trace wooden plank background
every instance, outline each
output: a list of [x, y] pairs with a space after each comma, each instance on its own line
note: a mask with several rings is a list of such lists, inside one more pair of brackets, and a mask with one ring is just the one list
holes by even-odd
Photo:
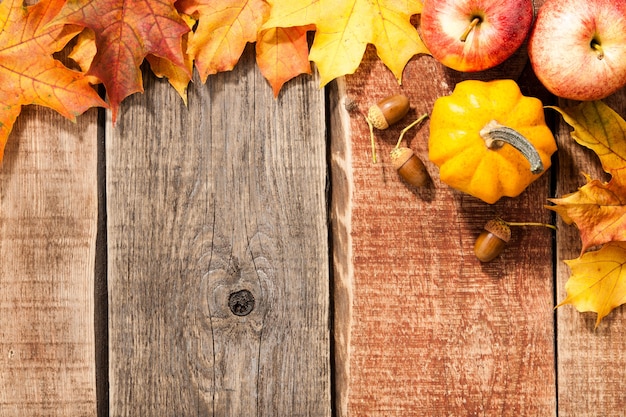
[[[403, 91], [413, 103], [405, 124], [432, 109], [435, 98], [450, 93], [458, 80], [469, 78], [489, 79], [507, 77], [517, 79], [524, 94], [538, 96], [547, 104], [557, 102], [538, 83], [528, 65], [505, 66], [484, 74], [459, 74], [442, 68], [429, 57], [418, 57], [408, 64], [401, 87], [377, 59], [371, 48], [358, 72], [339, 83], [332, 93], [331, 165], [333, 176], [333, 206], [336, 391], [337, 416], [623, 416], [626, 411], [624, 352], [626, 331], [623, 308], [618, 308], [594, 331], [595, 314], [581, 314], [569, 305], [554, 312], [553, 307], [566, 296], [563, 289], [570, 272], [562, 260], [578, 257], [581, 242], [574, 226], [566, 226], [544, 207], [549, 197], [572, 192], [584, 184], [583, 172], [601, 175], [597, 158], [571, 141], [568, 127], [553, 113], [546, 114], [556, 133], [560, 149], [553, 168], [517, 199], [503, 199], [492, 206], [450, 189], [439, 181], [437, 168], [427, 159], [428, 122], [405, 137], [410, 146], [425, 163], [434, 183], [419, 190], [403, 184], [390, 164], [389, 153], [397, 141], [402, 125], [377, 133], [379, 164], [372, 164], [368, 128], [362, 117], [369, 106], [387, 96]], [[510, 221], [557, 222], [558, 233], [542, 228], [514, 228], [512, 241], [502, 255], [490, 264], [481, 264], [473, 254], [473, 242], [485, 223], [496, 215]], [[626, 112], [623, 90], [606, 101], [624, 116]], [[358, 111], [349, 113], [344, 107], [346, 101], [357, 103]]]
[[[371, 164], [368, 130], [362, 117], [343, 108], [347, 96], [363, 111], [387, 94], [403, 91], [411, 99], [412, 109], [406, 121], [431, 110], [435, 97], [449, 93], [461, 77], [423, 56], [408, 64], [400, 86], [369, 49], [358, 72], [321, 90], [315, 76], [290, 81], [277, 100], [255, 66], [253, 49], [249, 49], [236, 69], [190, 85], [188, 109], [166, 82], [146, 75], [146, 92], [127, 99], [115, 127], [94, 109], [72, 124], [47, 109], [27, 108], [20, 117], [9, 142], [0, 175], [0, 416], [584, 416], [624, 416], [626, 320], [623, 307], [615, 310], [594, 330], [595, 314], [579, 314], [570, 305], [554, 311], [569, 273], [562, 260], [577, 257], [581, 246], [576, 232], [543, 207], [548, 197], [573, 191], [585, 181], [579, 172], [599, 173], [597, 158], [569, 140], [568, 129], [554, 113], [548, 113], [560, 147], [554, 167], [520, 197], [488, 205], [450, 189], [438, 180], [437, 169], [427, 161], [428, 122], [410, 131], [405, 139], [426, 164], [433, 183], [419, 191], [403, 184], [390, 166], [388, 155], [399, 134], [400, 126], [377, 134], [380, 163]], [[500, 259], [481, 265], [472, 254], [473, 241], [487, 220], [497, 215], [512, 221], [556, 222], [560, 230], [519, 228]], [[479, 76], [517, 78], [524, 92], [554, 103], [520, 56], [501, 68]], [[626, 116], [626, 94], [623, 90], [607, 101]]]
[[89, 111], [74, 124], [61, 118], [49, 109], [26, 108], [18, 119], [7, 146], [0, 176], [0, 415], [9, 417], [20, 416], [90, 416], [95, 414], [94, 283], [95, 245], [97, 226], [97, 110]]

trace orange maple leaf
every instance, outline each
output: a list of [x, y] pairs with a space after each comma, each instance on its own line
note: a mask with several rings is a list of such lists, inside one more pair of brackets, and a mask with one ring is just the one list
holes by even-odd
[[68, 0], [56, 19], [55, 24], [74, 24], [94, 30], [97, 50], [87, 74], [95, 76], [104, 83], [112, 111], [112, 117], [115, 122], [120, 103], [123, 99], [136, 92], [143, 92], [142, 78], [140, 66], [146, 56], [150, 54], [164, 58], [186, 71], [181, 37], [190, 30], [173, 5], [174, 0]]
[[180, 11], [191, 16], [198, 21], [197, 27], [193, 36], [188, 43], [187, 53], [194, 59], [202, 81], [205, 82], [209, 74], [232, 70], [238, 61], [247, 43], [256, 41], [258, 32], [269, 10], [269, 6], [264, 0], [180, 0], [177, 6]]
[[71, 120], [91, 107], [107, 105], [99, 97], [82, 73], [69, 69], [53, 58], [52, 54], [62, 49], [77, 32], [77, 28], [48, 25], [63, 5], [63, 0], [44, 0], [30, 7], [24, 7], [22, 1], [12, 0], [4, 0], [0, 5], [0, 101], [2, 108], [0, 115], [0, 158], [1, 160], [6, 142], [22, 106], [32, 104], [49, 107]]
[[547, 207], [558, 213], [567, 224], [575, 223], [579, 230], [582, 242], [582, 253], [593, 246], [600, 245], [613, 241], [626, 241], [626, 188], [613, 180], [608, 183], [604, 183], [598, 180], [593, 180], [587, 176], [587, 183], [576, 192], [566, 195], [561, 198], [550, 199], [549, 201], [557, 205]]
[[311, 74], [311, 65], [308, 59], [309, 52], [307, 38], [307, 31], [314, 30], [314, 26], [310, 25], [302, 27], [272, 28], [260, 32], [256, 45], [257, 63], [262, 74], [270, 83], [273, 89], [274, 96], [277, 96], [284, 83], [301, 74]]
[[573, 304], [579, 312], [591, 311], [597, 313], [596, 328], [600, 322], [610, 311], [626, 302], [626, 242], [612, 242], [603, 246], [600, 250], [586, 253], [577, 259], [565, 261], [572, 270], [572, 274], [565, 286], [567, 297], [557, 305], [557, 308], [567, 304]]
[[611, 180], [607, 183], [587, 178], [587, 183], [577, 191], [563, 197], [548, 200], [556, 205], [547, 207], [560, 214], [566, 223], [575, 223], [579, 230], [583, 244], [582, 253], [593, 246], [609, 242], [626, 240], [626, 121], [602, 101], [582, 102], [574, 107], [563, 109], [556, 107], [549, 107], [558, 111], [567, 123], [575, 129], [570, 134], [576, 142], [593, 150], [598, 156], [605, 171], [611, 175]]

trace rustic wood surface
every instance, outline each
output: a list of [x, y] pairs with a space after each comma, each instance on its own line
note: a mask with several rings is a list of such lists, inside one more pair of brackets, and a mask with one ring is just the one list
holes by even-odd
[[341, 156], [332, 160], [345, 162], [332, 168], [347, 173], [348, 185], [342, 185], [340, 179], [333, 180], [335, 216], [341, 228], [349, 227], [349, 240], [335, 242], [336, 251], [352, 253], [344, 258], [350, 272], [335, 271], [336, 287], [350, 305], [349, 312], [339, 305], [335, 315], [338, 355], [344, 359], [336, 364], [340, 377], [338, 397], [339, 415], [404, 415], [491, 415], [496, 416], [551, 415], [557, 407], [555, 394], [552, 231], [541, 228], [516, 230], [510, 246], [496, 262], [482, 265], [473, 254], [473, 241], [489, 218], [499, 216], [509, 221], [550, 221], [551, 215], [542, 207], [549, 195], [550, 175], [545, 175], [517, 199], [505, 199], [491, 206], [453, 190], [438, 181], [437, 169], [427, 159], [428, 121], [404, 137], [426, 165], [433, 182], [421, 190], [404, 185], [390, 164], [389, 153], [397, 140], [401, 126], [376, 133], [380, 163], [372, 164], [367, 125], [362, 115], [371, 104], [392, 93], [403, 92], [411, 99], [412, 107], [405, 124], [423, 113], [429, 113], [436, 98], [451, 92], [456, 80], [427, 56], [410, 62], [401, 87], [370, 51], [357, 75], [346, 77], [345, 96], [357, 102], [359, 109], [349, 118], [348, 145], [338, 138]]
[[8, 143], [0, 172], [0, 306], [0, 417], [38, 416], [95, 416], [96, 410], [94, 339], [94, 314], [93, 281], [97, 222], [96, 167], [97, 110], [91, 110], [74, 124], [44, 108], [26, 108], [18, 119]]
[[[578, 313], [571, 305], [557, 309], [557, 363], [559, 410], [559, 417], [597, 416], [610, 417], [623, 417], [626, 412], [626, 393], [623, 388], [626, 382], [626, 312], [623, 306], [614, 310], [596, 327], [596, 313]], [[575, 144], [569, 135], [570, 127], [561, 121], [558, 132], [559, 158], [559, 167], [555, 195], [560, 196], [574, 191], [585, 183], [583, 172], [593, 177], [608, 180], [607, 174], [603, 173], [597, 156], [591, 151]], [[556, 277], [557, 301], [563, 300], [566, 295], [564, 287], [570, 273], [569, 269], [561, 260], [574, 259], [580, 255], [581, 243], [576, 227], [564, 225], [559, 218], [556, 254], [558, 259]], [[622, 90], [604, 101], [622, 116], [626, 118], [626, 91]], [[561, 102], [564, 107], [573, 103]]]
[[[551, 170], [519, 197], [488, 205], [441, 184], [436, 167], [427, 161], [428, 120], [407, 133], [406, 142], [425, 162], [433, 182], [419, 190], [403, 184], [390, 164], [389, 155], [404, 124], [431, 110], [436, 97], [450, 93], [457, 82], [467, 77], [517, 79], [524, 93], [557, 103], [536, 81], [521, 51], [513, 60], [495, 70], [467, 76], [446, 70], [427, 56], [411, 60], [400, 86], [369, 47], [359, 71], [320, 90], [317, 77], [301, 77], [287, 84], [277, 101], [255, 66], [252, 50], [248, 50], [235, 70], [190, 85], [188, 108], [165, 81], [146, 76], [146, 92], [125, 100], [116, 126], [89, 111], [75, 125], [46, 109], [25, 108], [10, 138], [0, 176], [0, 416], [381, 416], [527, 416], [618, 417], [626, 411], [626, 312], [618, 307], [594, 330], [596, 316], [570, 307], [553, 308], [563, 297], [569, 270], [562, 260], [578, 257], [581, 244], [577, 232], [544, 207], [548, 198], [574, 191], [585, 182], [581, 172], [602, 175], [595, 154], [576, 145], [556, 112], [546, 111], [560, 145]], [[496, 215], [511, 221], [555, 222], [559, 229], [516, 228], [510, 245], [494, 263], [480, 264], [471, 249], [485, 222]], [[412, 112], [396, 127], [377, 134], [378, 164], [371, 163], [369, 132], [362, 113], [380, 98], [401, 91], [411, 98]], [[606, 101], [626, 117], [625, 90]], [[355, 102], [358, 111], [345, 110], [347, 98]]]
[[[210, 78], [205, 87], [198, 82], [190, 89], [188, 110], [167, 83], [148, 77], [146, 93], [129, 98], [117, 126], [109, 127], [106, 144], [110, 338], [110, 413], [114, 416], [330, 416], [329, 253], [326, 202], [326, 161], [324, 95], [315, 77], [303, 77], [286, 87], [278, 101], [254, 64], [254, 51], [249, 49], [236, 69]], [[247, 305], [245, 296], [231, 307], [231, 298], [244, 291], [253, 297], [254, 305]]]

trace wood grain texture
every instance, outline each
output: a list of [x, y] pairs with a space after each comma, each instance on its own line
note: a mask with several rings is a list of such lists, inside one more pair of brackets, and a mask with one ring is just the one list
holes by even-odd
[[[170, 86], [149, 76], [145, 94], [129, 98], [118, 123], [107, 136], [108, 229], [110, 310], [111, 416], [330, 416], [329, 265], [327, 219], [324, 92], [318, 88], [316, 77], [304, 77], [289, 84], [275, 101], [271, 89], [255, 67], [253, 50], [248, 50], [234, 71], [211, 76], [204, 86], [197, 81], [190, 90], [188, 110]], [[254, 307], [248, 315], [236, 316], [229, 307], [230, 295], [246, 290], [254, 297]]]
[[[428, 121], [405, 136], [409, 145], [425, 163], [433, 182], [422, 189], [412, 189], [400, 181], [389, 160], [389, 152], [395, 144], [401, 128], [425, 112], [429, 113], [436, 98], [451, 92], [459, 75], [445, 70], [429, 57], [418, 57], [408, 64], [400, 87], [369, 49], [358, 72], [345, 78], [345, 86], [337, 88], [335, 96], [340, 103], [348, 97], [356, 102], [359, 111], [347, 114], [341, 103], [333, 109], [333, 128], [342, 127], [344, 133], [333, 131], [331, 158], [333, 173], [333, 226], [335, 266], [335, 321], [337, 409], [340, 416], [548, 416], [556, 414], [554, 346], [552, 231], [542, 228], [517, 228], [509, 247], [497, 261], [483, 265], [473, 256], [473, 242], [487, 220], [498, 215], [510, 221], [550, 221], [551, 214], [543, 208], [549, 195], [550, 172], [542, 177], [517, 199], [503, 199], [492, 206], [452, 190], [438, 180], [437, 168], [427, 161]], [[385, 96], [402, 91], [412, 102], [412, 112], [396, 127], [377, 132], [379, 164], [372, 164], [367, 126], [361, 113]]]
[[96, 162], [97, 110], [91, 110], [74, 124], [46, 108], [25, 107], [18, 119], [8, 142], [0, 175], [0, 305], [0, 416], [96, 416], [93, 280], [96, 227], [97, 223]]
[[[626, 409], [626, 393], [623, 388], [626, 383], [626, 313], [623, 306], [614, 310], [594, 329], [596, 322], [596, 313], [579, 313], [571, 304], [557, 309], [558, 377], [559, 417], [614, 417], [623, 416]], [[570, 136], [571, 127], [561, 121], [558, 137], [559, 150], [558, 154], [559, 166], [556, 195], [560, 197], [566, 194], [574, 192], [586, 182], [582, 173], [588, 173], [591, 177], [608, 181], [609, 177], [603, 171], [595, 153], [575, 143]], [[574, 259], [580, 255], [582, 244], [576, 226], [564, 224], [559, 218], [559, 231], [557, 237], [557, 302], [566, 298], [565, 284], [571, 272], [563, 260]], [[622, 116], [626, 118], [626, 91], [622, 90], [604, 101]], [[564, 107], [576, 104], [571, 102], [563, 102], [559, 104]]]

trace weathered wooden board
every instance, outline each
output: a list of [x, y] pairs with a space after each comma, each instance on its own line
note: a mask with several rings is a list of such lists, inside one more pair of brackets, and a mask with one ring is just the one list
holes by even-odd
[[304, 77], [287, 85], [278, 101], [254, 64], [254, 54], [250, 49], [234, 71], [211, 76], [205, 86], [197, 82], [191, 87], [188, 110], [170, 86], [149, 76], [145, 94], [132, 97], [125, 104], [118, 124], [107, 131], [107, 186], [110, 312], [110, 413], [114, 416], [330, 416], [329, 262], [326, 197], [327, 193], [324, 95], [315, 77]]
[[[608, 417], [624, 416], [626, 412], [626, 393], [623, 388], [626, 384], [626, 314], [623, 306], [614, 310], [596, 327], [596, 313], [580, 313], [572, 306], [563, 306], [557, 310], [557, 340], [559, 417], [599, 416]], [[595, 178], [608, 180], [608, 176], [602, 171], [598, 158], [592, 151], [574, 144], [569, 133], [572, 129], [562, 121], [559, 130], [559, 171], [556, 196], [561, 196], [575, 191], [585, 183], [584, 172]], [[581, 240], [575, 226], [567, 226], [559, 219], [559, 231], [557, 237], [557, 302], [566, 298], [565, 284], [570, 274], [569, 268], [561, 261], [578, 258], [581, 250]], [[622, 90], [604, 101], [622, 116], [626, 118], [626, 91]], [[576, 104], [563, 102], [563, 106]]]
[[[432, 178], [432, 185], [417, 190], [402, 183], [390, 164], [389, 153], [398, 138], [400, 128], [423, 113], [429, 113], [436, 98], [451, 92], [458, 78], [426, 56], [409, 62], [401, 87], [369, 50], [359, 71], [339, 85], [332, 132], [333, 206], [335, 273], [335, 318], [338, 414], [342, 416], [473, 415], [493, 416], [556, 415], [556, 385], [554, 356], [553, 268], [552, 231], [544, 228], [517, 228], [509, 247], [497, 261], [483, 265], [473, 256], [473, 241], [487, 221], [497, 215], [509, 221], [550, 221], [552, 215], [543, 207], [549, 195], [551, 172], [541, 178], [517, 199], [504, 199], [492, 206], [450, 189], [439, 181], [437, 168], [427, 160], [428, 122], [406, 136], [410, 147], [423, 159]], [[412, 110], [399, 127], [376, 133], [380, 162], [372, 165], [367, 125], [359, 113], [348, 114], [341, 106], [347, 96], [356, 102], [361, 113], [384, 96], [403, 91], [411, 100]]]
[[97, 110], [91, 110], [74, 124], [48, 109], [26, 107], [18, 119], [8, 143], [0, 175], [0, 310], [0, 416], [96, 416], [93, 279], [97, 222], [96, 166], [97, 152]]

